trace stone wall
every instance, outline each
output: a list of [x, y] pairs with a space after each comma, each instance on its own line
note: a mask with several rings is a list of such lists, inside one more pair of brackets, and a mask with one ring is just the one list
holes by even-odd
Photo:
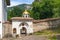
[[40, 31], [44, 29], [47, 29], [49, 27], [48, 22], [42, 22], [38, 23], [34, 23], [33, 28], [34, 28], [34, 32]]
[[33, 24], [34, 32], [40, 31], [45, 29], [52, 28], [60, 26], [60, 18], [50, 18], [50, 19], [38, 20], [37, 20], [33, 23], [34, 25]]
[[6, 22], [4, 23], [3, 24], [3, 37], [7, 36], [12, 34], [12, 26], [10, 22]]
[[55, 20], [47, 22], [49, 23], [49, 28], [53, 27], [57, 27], [60, 26], [60, 20]]
[[[45, 29], [52, 28], [60, 26], [60, 18], [54, 18], [56, 19], [52, 18], [51, 19], [47, 19], [39, 20], [34, 20], [33, 23], [33, 32], [35, 32], [40, 31]], [[12, 32], [12, 24], [10, 22], [6, 22], [2, 25], [4, 25], [3, 28], [3, 36], [9, 33], [10, 35]]]

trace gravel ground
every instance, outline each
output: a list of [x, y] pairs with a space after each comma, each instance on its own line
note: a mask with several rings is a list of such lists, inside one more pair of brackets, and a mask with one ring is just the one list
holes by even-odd
[[25, 36], [18, 38], [5, 38], [1, 40], [47, 40], [49, 39], [45, 36], [39, 36], [35, 35], [31, 35], [29, 36]]

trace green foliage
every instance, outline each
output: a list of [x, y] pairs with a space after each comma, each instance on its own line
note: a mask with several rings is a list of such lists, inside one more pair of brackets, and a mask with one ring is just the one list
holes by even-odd
[[54, 0], [55, 2], [54, 9], [53, 13], [54, 11], [54, 16], [52, 17], [56, 17], [54, 18], [59, 17], [60, 17], [60, 0]]
[[[26, 6], [30, 6], [30, 4], [21, 4], [16, 6], [10, 7], [7, 8], [8, 12], [8, 20], [9, 20], [13, 17], [21, 17], [22, 16], [22, 12], [26, 9]], [[29, 7], [28, 9], [30, 9]]]
[[[29, 13], [30, 11], [30, 16], [35, 19], [37, 20], [41, 19], [50, 18], [55, 18], [60, 17], [60, 0], [35, 0], [32, 4], [32, 9], [28, 9]], [[22, 16], [22, 12], [27, 8], [25, 7], [29, 5], [23, 4], [21, 5], [19, 5], [14, 7], [8, 8], [8, 20], [12, 17], [17, 17], [15, 16], [19, 17]], [[29, 6], [31, 6], [30, 4]]]
[[40, 1], [34, 1], [32, 5], [33, 7], [31, 11], [32, 11], [32, 14], [30, 14], [34, 16], [31, 16], [35, 19], [41, 19], [48, 18], [52, 18], [54, 13], [53, 12], [54, 5], [53, 2], [54, 4], [53, 0], [44, 0]]
[[10, 20], [10, 18], [15, 17], [21, 17], [22, 15], [23, 10], [18, 7], [13, 7], [12, 9], [8, 11], [8, 20]]
[[35, 19], [42, 19], [49, 18], [53, 18], [60, 17], [60, 0], [37, 0], [39, 1], [35, 0], [32, 4], [33, 8], [32, 7], [31, 14], [29, 15], [33, 15], [30, 17], [33, 17]]

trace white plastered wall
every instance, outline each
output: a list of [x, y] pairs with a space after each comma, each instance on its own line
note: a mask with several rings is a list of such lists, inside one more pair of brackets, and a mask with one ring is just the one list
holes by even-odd
[[3, 24], [6, 20], [7, 22], [7, 13], [6, 8], [7, 6], [5, 0], [0, 0], [0, 38], [4, 37], [3, 36], [2, 31], [3, 33]]
[[[19, 26], [22, 22], [23, 24], [23, 21], [13, 20], [12, 21], [12, 35], [13, 33], [13, 28], [16, 28], [17, 29], [17, 33], [15, 33], [20, 35], [20, 28], [21, 30], [23, 26]], [[24, 26], [27, 30], [27, 34], [32, 33], [33, 33], [33, 22], [31, 21], [26, 21], [24, 22], [28, 24], [28, 26]]]

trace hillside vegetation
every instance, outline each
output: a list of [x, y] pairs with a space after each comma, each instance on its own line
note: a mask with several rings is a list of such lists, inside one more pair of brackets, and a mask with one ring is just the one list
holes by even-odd
[[31, 4], [23, 4], [12, 7], [8, 8], [8, 20], [13, 17], [19, 16], [18, 17], [22, 16], [22, 12], [26, 9], [26, 6], [31, 6], [29, 7], [31, 8], [28, 7], [28, 11], [30, 12], [30, 16], [35, 19], [37, 20], [41, 19], [52, 18], [56, 18], [60, 17], [60, 0], [36, 0]]
[[21, 4], [16, 6], [10, 7], [7, 8], [8, 14], [8, 20], [10, 20], [10, 18], [15, 17], [21, 17], [24, 10], [28, 8], [26, 7], [29, 6], [28, 10], [30, 10], [30, 6], [32, 5], [28, 4]]

